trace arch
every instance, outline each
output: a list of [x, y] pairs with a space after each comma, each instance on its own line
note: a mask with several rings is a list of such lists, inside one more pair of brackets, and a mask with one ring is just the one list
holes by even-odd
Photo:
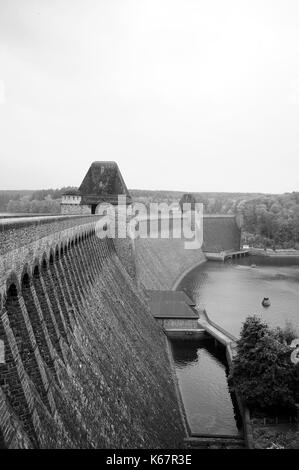
[[18, 290], [15, 283], [12, 282], [7, 290], [6, 297], [6, 301], [11, 301], [9, 300], [14, 299], [18, 297]]
[[28, 273], [29, 272], [25, 272], [23, 276], [22, 277], [22, 282], [21, 280], [22, 287], [22, 291], [23, 289], [24, 288], [30, 288], [31, 282], [30, 277]]
[[[42, 319], [40, 318], [38, 309], [40, 308], [36, 303], [34, 299], [31, 287], [31, 282], [35, 279], [31, 280], [27, 271], [22, 278], [22, 294], [27, 311], [37, 344], [42, 358], [49, 368], [55, 373], [54, 365], [52, 360], [42, 325]], [[39, 273], [37, 265], [34, 272], [38, 275], [32, 276], [36, 279], [40, 278], [39, 277]]]
[[35, 270], [36, 272], [36, 266], [38, 269], [38, 273], [40, 270], [40, 259], [36, 257], [33, 262], [31, 266], [31, 277], [35, 276], [34, 275]]
[[27, 283], [27, 280], [30, 286], [31, 272], [31, 271], [28, 264], [25, 264], [23, 268], [22, 273], [20, 279], [20, 283], [22, 286], [23, 282], [24, 277], [25, 278]]
[[11, 272], [7, 278], [6, 281], [6, 297], [8, 292], [8, 291], [10, 288], [10, 287], [12, 284], [15, 285], [16, 288], [19, 293], [20, 289], [20, 286], [18, 278], [15, 272]]
[[43, 257], [41, 265], [41, 269], [43, 273], [44, 272], [47, 271], [48, 267], [48, 261], [46, 257], [47, 256]]
[[[63, 294], [60, 287], [59, 276], [57, 273], [58, 265], [55, 266], [54, 263], [51, 263], [51, 254], [50, 256], [50, 265], [47, 274], [44, 278], [47, 288], [47, 292], [58, 329], [61, 335], [66, 339], [67, 336], [61, 316], [63, 316], [63, 307], [64, 309], [63, 300]], [[67, 252], [67, 243], [64, 246], [64, 251]]]
[[55, 258], [52, 250], [50, 251], [49, 260], [49, 264], [50, 266], [54, 264], [54, 260]]
[[60, 252], [58, 244], [55, 249], [55, 258], [54, 256], [55, 261], [59, 261], [60, 256]]
[[[30, 438], [31, 438], [35, 447], [37, 444], [37, 439], [32, 420], [31, 415], [25, 395], [25, 392], [19, 376], [17, 364], [18, 358], [13, 353], [14, 348], [11, 342], [11, 335], [7, 335], [8, 322], [5, 322], [5, 327], [0, 318], [0, 335], [4, 342], [5, 363], [1, 365], [0, 382], [0, 386], [5, 395], [10, 406], [23, 424]], [[3, 296], [0, 296], [1, 302], [1, 308], [9, 319], [9, 313], [6, 308], [6, 301], [7, 295]], [[15, 284], [11, 283], [8, 290], [10, 299], [11, 293], [15, 296], [15, 292], [11, 292], [17, 288]]]
[[49, 265], [47, 257], [44, 252], [42, 259], [40, 270], [36, 271], [33, 277], [33, 282], [34, 286], [41, 309], [43, 318], [44, 318], [47, 331], [51, 342], [56, 351], [62, 358], [62, 354], [59, 342], [59, 340], [51, 314], [50, 307], [48, 302], [50, 300], [48, 295], [48, 300], [46, 294], [50, 294], [47, 289], [49, 270]]
[[[42, 399], [48, 405], [45, 388], [44, 387], [31, 340], [24, 316], [27, 313], [30, 318], [25, 301], [21, 303], [20, 301], [19, 294], [17, 287], [14, 283], [11, 283], [7, 291], [6, 301], [5, 306], [8, 316], [10, 327], [12, 330], [24, 368], [30, 378], [35, 385]], [[30, 279], [28, 273], [25, 274], [23, 278], [24, 284], [22, 282], [22, 295], [25, 290], [29, 293], [28, 282], [30, 288]]]
[[33, 278], [38, 279], [40, 276], [40, 269], [39, 265], [35, 265], [33, 269], [33, 273], [32, 274]]

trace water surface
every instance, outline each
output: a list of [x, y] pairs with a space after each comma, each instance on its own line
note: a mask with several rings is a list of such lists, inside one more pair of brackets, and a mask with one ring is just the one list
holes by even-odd
[[[299, 332], [299, 266], [293, 265], [292, 259], [272, 259], [260, 257], [251, 257], [243, 260], [237, 260], [232, 263], [226, 263], [209, 261], [192, 270], [180, 283], [177, 290], [184, 290], [201, 308], [205, 307], [210, 318], [236, 336], [239, 336], [241, 326], [247, 315], [258, 314], [272, 326], [284, 326], [289, 320]], [[271, 306], [267, 308], [262, 307], [261, 302], [264, 297], [269, 297], [271, 301]], [[253, 263], [257, 267], [252, 267]]]
[[173, 356], [180, 389], [188, 423], [192, 433], [197, 434], [205, 434], [238, 435], [238, 431], [235, 418], [235, 412], [233, 407], [232, 398], [229, 392], [227, 382], [227, 369], [224, 348], [220, 347], [215, 347], [213, 339], [196, 341], [171, 341]]

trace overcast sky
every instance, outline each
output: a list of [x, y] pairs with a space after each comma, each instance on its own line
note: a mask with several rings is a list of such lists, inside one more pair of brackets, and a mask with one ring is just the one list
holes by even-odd
[[116, 160], [129, 188], [211, 191], [285, 192], [299, 189], [299, 1], [293, 0], [0, 0], [0, 189], [30, 189], [79, 185], [91, 162], [95, 160]]

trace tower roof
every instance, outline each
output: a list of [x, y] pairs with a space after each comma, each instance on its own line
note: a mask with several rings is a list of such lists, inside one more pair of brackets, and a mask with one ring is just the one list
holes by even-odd
[[85, 205], [88, 204], [98, 204], [102, 202], [107, 202], [113, 204], [117, 204], [118, 196], [122, 195], [127, 197], [127, 203], [132, 203], [131, 197], [120, 172], [117, 163], [112, 161], [95, 161], [90, 167], [80, 186], [79, 191], [82, 197], [81, 204]]

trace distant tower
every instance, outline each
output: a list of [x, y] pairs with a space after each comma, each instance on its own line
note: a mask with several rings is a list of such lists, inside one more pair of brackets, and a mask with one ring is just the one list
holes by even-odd
[[132, 200], [116, 162], [102, 161], [98, 161], [92, 163], [77, 192], [72, 190], [63, 195], [61, 203], [61, 214], [96, 214], [97, 206], [102, 203], [108, 203], [116, 206], [118, 200], [118, 196], [125, 196], [127, 205], [132, 203]]

